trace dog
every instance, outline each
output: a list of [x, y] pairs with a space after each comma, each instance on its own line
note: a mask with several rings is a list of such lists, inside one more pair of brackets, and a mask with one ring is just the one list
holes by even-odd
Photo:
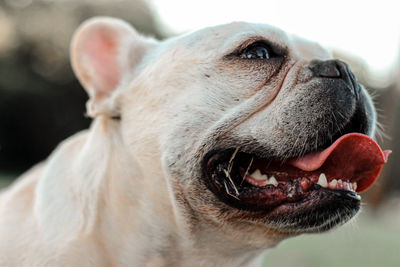
[[28, 171], [0, 195], [0, 266], [255, 266], [260, 264], [263, 254], [284, 239], [304, 233], [320, 233], [340, 226], [352, 218], [360, 208], [360, 193], [370, 187], [376, 179], [390, 151], [382, 151], [372, 139], [375, 129], [375, 110], [366, 90], [359, 84], [347, 64], [332, 58], [329, 52], [318, 44], [287, 33], [272, 26], [239, 22], [207, 28], [163, 41], [159, 41], [140, 35], [127, 23], [115, 18], [97, 17], [84, 22], [74, 34], [71, 46], [71, 58], [73, 70], [88, 94], [87, 114], [94, 119], [90, 129], [76, 134], [60, 144], [48, 159]]

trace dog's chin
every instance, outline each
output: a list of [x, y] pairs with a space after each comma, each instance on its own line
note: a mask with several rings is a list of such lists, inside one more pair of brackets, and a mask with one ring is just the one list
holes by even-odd
[[[255, 155], [229, 149], [212, 153], [205, 157], [203, 172], [208, 188], [223, 202], [235, 210], [241, 210], [249, 220], [257, 221], [282, 232], [290, 233], [326, 231], [351, 219], [360, 210], [360, 198], [350, 183], [343, 182], [334, 186], [324, 187], [318, 184], [320, 175], [315, 172], [303, 172], [278, 159], [266, 158], [260, 158]], [[255, 179], [249, 175], [258, 171], [261, 176], [254, 174], [259, 179]], [[262, 180], [266, 175], [269, 180]]]

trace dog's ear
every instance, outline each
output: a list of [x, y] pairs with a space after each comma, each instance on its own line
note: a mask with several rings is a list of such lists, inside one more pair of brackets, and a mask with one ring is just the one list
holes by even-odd
[[96, 17], [84, 22], [76, 31], [72, 39], [71, 48], [71, 60], [73, 69], [78, 78], [90, 97], [87, 107], [88, 116], [94, 117], [100, 115], [119, 116], [118, 107], [116, 107], [112, 97], [119, 88], [129, 81], [136, 67], [141, 61], [146, 52], [154, 46], [155, 42], [140, 35], [127, 23], [118, 19], [107, 17]]

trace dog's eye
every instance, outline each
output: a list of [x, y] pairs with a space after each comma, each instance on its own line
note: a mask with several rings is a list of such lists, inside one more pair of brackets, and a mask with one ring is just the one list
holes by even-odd
[[249, 59], [267, 59], [271, 58], [272, 54], [271, 50], [267, 44], [261, 42], [257, 42], [253, 44], [252, 44], [246, 48], [244, 50], [242, 54], [241, 55], [242, 58]]

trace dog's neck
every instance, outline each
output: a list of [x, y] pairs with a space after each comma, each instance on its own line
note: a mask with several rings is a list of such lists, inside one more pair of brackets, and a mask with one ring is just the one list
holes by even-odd
[[[120, 133], [118, 122], [103, 118], [96, 118], [89, 133], [77, 143], [69, 172], [58, 177], [64, 182], [68, 182], [75, 194], [60, 196], [55, 189], [47, 201], [39, 203], [38, 212], [44, 213], [43, 224], [54, 224], [49, 226], [51, 238], [86, 238], [85, 242], [92, 242], [98, 248], [104, 251], [103, 256], [110, 265], [119, 262], [129, 265], [133, 262], [138, 266], [251, 266], [264, 250], [244, 246], [226, 238], [223, 232], [204, 223], [200, 220], [194, 220], [196, 231], [192, 231], [194, 225], [189, 225], [178, 208], [169, 185], [163, 174], [160, 162], [152, 162], [151, 168], [129, 152]], [[48, 202], [61, 197], [64, 202], [69, 202], [70, 211], [56, 220], [51, 217], [60, 212], [48, 206]], [[49, 170], [42, 183], [48, 183], [53, 174]], [[69, 221], [69, 227], [65, 228], [65, 221]]]

